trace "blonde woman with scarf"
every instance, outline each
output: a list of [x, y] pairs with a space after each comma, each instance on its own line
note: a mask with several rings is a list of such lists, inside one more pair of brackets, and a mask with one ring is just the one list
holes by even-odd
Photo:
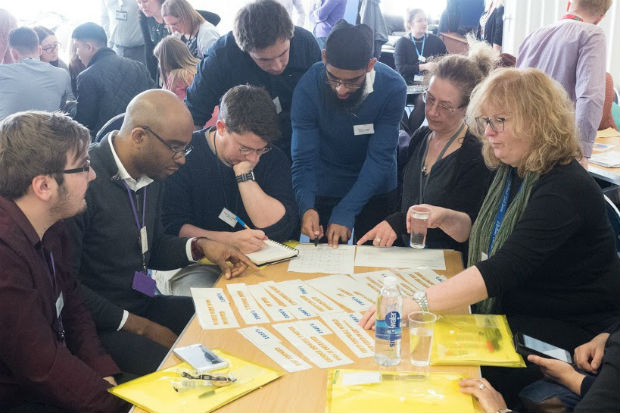
[[[469, 240], [468, 268], [446, 281], [404, 300], [404, 313], [423, 310], [441, 313], [449, 309], [478, 303], [476, 311], [506, 314], [511, 328], [570, 351], [590, 339], [616, 321], [619, 307], [620, 264], [600, 187], [578, 163], [581, 156], [571, 101], [561, 86], [538, 69], [499, 69], [474, 89], [467, 112], [470, 127], [482, 137], [484, 162], [497, 172], [474, 224], [465, 213], [432, 206], [429, 227], [439, 228], [458, 241]], [[482, 373], [506, 398], [510, 406], [520, 388], [542, 376], [537, 368], [520, 369], [484, 368]], [[374, 326], [374, 309], [370, 309], [360, 322], [366, 329]]]

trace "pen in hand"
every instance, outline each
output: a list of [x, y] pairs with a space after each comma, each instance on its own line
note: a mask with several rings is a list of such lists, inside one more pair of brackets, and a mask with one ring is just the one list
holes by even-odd
[[245, 229], [250, 229], [246, 223], [240, 218], [237, 216], [235, 216], [235, 220]]

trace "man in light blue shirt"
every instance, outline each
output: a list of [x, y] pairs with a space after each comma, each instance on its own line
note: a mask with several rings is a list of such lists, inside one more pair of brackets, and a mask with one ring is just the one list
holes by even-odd
[[69, 73], [63, 69], [55, 67], [39, 60], [40, 52], [39, 40], [36, 34], [31, 28], [21, 27], [9, 32], [9, 44], [10, 52], [16, 63], [12, 64], [0, 65], [0, 121], [12, 113], [28, 110], [58, 111], [64, 109], [66, 101], [74, 99], [72, 94]]

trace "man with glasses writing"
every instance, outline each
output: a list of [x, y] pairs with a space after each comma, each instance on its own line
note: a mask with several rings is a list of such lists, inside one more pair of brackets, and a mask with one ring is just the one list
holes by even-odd
[[165, 270], [183, 267], [196, 260], [205, 257], [220, 267], [222, 274], [228, 278], [239, 275], [248, 266], [249, 260], [235, 249], [204, 238], [181, 238], [165, 234], [161, 223], [160, 208], [163, 192], [162, 181], [182, 166], [191, 150], [189, 143], [193, 129], [191, 115], [182, 102], [170, 91], [150, 90], [137, 95], [128, 105], [122, 127], [119, 131], [112, 131], [90, 150], [92, 165], [98, 176], [86, 194], [88, 207], [84, 213], [71, 220], [74, 243], [74, 266], [84, 286], [83, 291], [86, 302], [93, 314], [103, 344], [124, 371], [138, 375], [145, 374], [155, 370], [194, 312], [192, 298], [158, 295], [155, 282], [150, 276], [149, 269]]
[[167, 233], [188, 237], [205, 237], [235, 246], [245, 253], [261, 250], [267, 238], [282, 241], [289, 240], [297, 228], [298, 217], [291, 184], [290, 163], [282, 150], [272, 144], [281, 136], [276, 108], [269, 95], [264, 89], [247, 85], [233, 87], [223, 96], [218, 119], [214, 127], [195, 132], [192, 142], [194, 150], [180, 170], [167, 181], [163, 211], [163, 220]]
[[300, 231], [312, 240], [326, 239], [332, 247], [348, 240], [354, 227], [358, 239], [396, 207], [396, 149], [400, 123], [406, 99], [406, 84], [398, 73], [373, 59], [373, 31], [366, 25], [353, 26], [342, 20], [336, 24], [327, 40], [322, 62], [316, 64], [303, 76], [294, 92], [291, 114], [293, 133], [291, 150], [293, 160], [292, 173], [293, 183], [302, 222]]

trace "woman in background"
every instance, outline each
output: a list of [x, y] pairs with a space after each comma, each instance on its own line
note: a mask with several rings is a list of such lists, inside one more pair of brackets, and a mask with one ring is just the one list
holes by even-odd
[[196, 66], [199, 60], [192, 56], [187, 46], [181, 40], [174, 36], [170, 35], [161, 40], [155, 47], [154, 54], [158, 61], [159, 72], [162, 80], [162, 88], [174, 92], [183, 101], [186, 96], [186, 90], [192, 83], [197, 70]]
[[166, 0], [162, 5], [161, 13], [165, 22], [173, 33], [177, 34], [180, 38], [187, 46], [191, 54], [196, 58], [201, 59], [205, 56], [208, 49], [220, 36], [214, 25], [206, 21], [197, 10], [195, 10], [187, 0]]
[[43, 26], [36, 26], [32, 28], [37, 34], [41, 48], [40, 61], [47, 62], [56, 67], [59, 67], [68, 71], [70, 70], [67, 65], [59, 58], [58, 53], [60, 45], [53, 31]]
[[490, 0], [488, 7], [480, 18], [480, 23], [478, 27], [477, 35], [476, 35], [479, 40], [483, 40], [492, 45], [494, 49], [500, 52], [502, 48], [503, 30], [504, 0]]
[[139, 21], [145, 44], [145, 57], [146, 65], [156, 85], [161, 86], [158, 68], [157, 61], [153, 53], [154, 47], [165, 37], [169, 34], [168, 30], [162, 16], [161, 12], [162, 0], [137, 0], [139, 8], [141, 12], [139, 16]]
[[[403, 77], [408, 84], [421, 83], [425, 80], [423, 75], [431, 69], [434, 63], [430, 62], [431, 57], [447, 54], [446, 48], [443, 42], [439, 37], [427, 32], [428, 26], [427, 17], [423, 9], [410, 9], [405, 16], [405, 26], [408, 31], [407, 35], [400, 38], [395, 45], [394, 58], [396, 69]], [[418, 129], [424, 120], [424, 102], [421, 94], [408, 96], [408, 103], [415, 106], [408, 118], [407, 127], [410, 135]]]
[[0, 64], [4, 64], [13, 63], [14, 61], [10, 53], [9, 46], [9, 32], [17, 27], [17, 22], [14, 16], [11, 15], [8, 11], [4, 9], [0, 9]]

